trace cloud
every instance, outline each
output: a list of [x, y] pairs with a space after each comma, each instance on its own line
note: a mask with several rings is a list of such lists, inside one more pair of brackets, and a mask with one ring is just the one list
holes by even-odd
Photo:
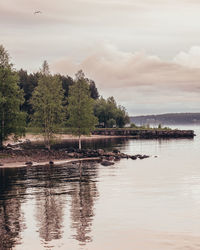
[[193, 47], [187, 52], [181, 52], [174, 58], [174, 62], [181, 65], [191, 68], [200, 68], [200, 47], [196, 46], [194, 47]]
[[[79, 63], [75, 63], [69, 59], [63, 59], [52, 64], [53, 71], [58, 72], [73, 74], [80, 68], [84, 70], [87, 75], [95, 80], [102, 87], [114, 88], [129, 87], [138, 87], [142, 88], [150, 86], [153, 88], [178, 89], [184, 91], [189, 91], [193, 92], [200, 91], [200, 71], [197, 69], [192, 67], [193, 55], [198, 50], [200, 55], [200, 48], [190, 49], [192, 56], [187, 58], [188, 67], [183, 59], [182, 53], [178, 54], [175, 59], [169, 62], [161, 60], [157, 55], [149, 55], [142, 51], [131, 53], [120, 51], [115, 47], [110, 45], [106, 45], [100, 47], [89, 55], [82, 61]], [[195, 56], [194, 58], [195, 66], [198, 60], [197, 61]]]
[[[189, 67], [185, 64], [184, 66], [182, 60], [176, 58], [180, 58], [180, 52], [172, 61], [167, 61], [161, 60], [157, 55], [149, 55], [143, 51], [140, 51], [133, 53], [124, 52], [109, 44], [102, 46], [98, 45], [98, 49], [90, 50], [91, 54], [89, 55], [79, 63], [75, 62], [71, 59], [63, 59], [56, 62], [51, 65], [53, 72], [58, 72], [65, 74], [74, 75], [77, 70], [82, 69], [88, 77], [93, 79], [96, 83], [102, 95], [107, 96], [114, 95], [118, 102], [125, 106], [131, 114], [158, 113], [164, 111], [168, 112], [172, 111], [177, 112], [190, 112], [193, 110], [197, 111], [200, 107], [200, 69]], [[192, 55], [195, 49], [191, 49]], [[198, 50], [197, 46], [195, 50]]]
[[[133, 106], [140, 110], [150, 108], [156, 110], [160, 107], [173, 107], [177, 110], [181, 110], [186, 107], [190, 110], [200, 107], [198, 97], [200, 90], [200, 47], [191, 47], [199, 44], [200, 38], [199, 28], [200, 18], [199, 12], [200, 2], [196, 0], [133, 0], [75, 0], [71, 1], [61, 0], [8, 0], [0, 2], [0, 32], [1, 42], [9, 52], [13, 60], [12, 61], [18, 69], [22, 67], [30, 71], [37, 71], [43, 60], [47, 59], [54, 71], [72, 75], [80, 68], [84, 70], [87, 76], [95, 80], [102, 94], [106, 96], [112, 95], [131, 110]], [[42, 15], [34, 15], [34, 10], [42, 10]]]

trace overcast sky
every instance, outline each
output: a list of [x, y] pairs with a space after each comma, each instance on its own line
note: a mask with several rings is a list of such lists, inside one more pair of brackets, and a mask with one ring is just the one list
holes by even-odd
[[[130, 115], [166, 113], [171, 112], [200, 112], [200, 0], [55, 0], [8, 0], [0, 2], [0, 42], [9, 52], [16, 69], [24, 68], [31, 72], [36, 72], [45, 59], [49, 62], [52, 72], [66, 74], [73, 76], [77, 70], [82, 69], [88, 77], [94, 80], [101, 94], [105, 97], [113, 95], [120, 104], [126, 107]], [[40, 10], [42, 14], [34, 14], [35, 10]]]

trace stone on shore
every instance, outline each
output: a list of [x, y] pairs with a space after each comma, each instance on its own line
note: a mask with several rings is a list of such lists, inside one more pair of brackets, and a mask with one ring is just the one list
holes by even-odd
[[29, 161], [24, 164], [26, 165], [33, 165], [33, 162], [31, 161]]
[[114, 162], [109, 161], [105, 160], [101, 162], [101, 165], [105, 166], [109, 166], [114, 165]]

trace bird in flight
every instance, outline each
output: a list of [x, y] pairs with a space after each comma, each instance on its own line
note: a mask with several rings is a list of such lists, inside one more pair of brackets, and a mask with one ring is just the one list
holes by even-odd
[[42, 14], [42, 12], [38, 10], [39, 11], [35, 11], [34, 14]]

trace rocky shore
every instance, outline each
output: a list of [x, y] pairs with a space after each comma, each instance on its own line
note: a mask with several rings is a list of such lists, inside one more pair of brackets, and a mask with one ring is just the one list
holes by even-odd
[[114, 136], [128, 136], [133, 137], [139, 139], [155, 139], [164, 138], [168, 139], [179, 138], [193, 138], [195, 135], [193, 130], [189, 130], [167, 129], [136, 129], [130, 128], [132, 129], [125, 128], [121, 128], [123, 129], [98, 129], [93, 132], [94, 135]]
[[141, 160], [149, 157], [150, 156], [140, 154], [134, 155], [130, 155], [122, 153], [116, 149], [111, 152], [104, 151], [103, 149], [94, 150], [90, 149], [84, 149], [80, 150], [72, 148], [66, 149], [57, 150], [53, 150], [49, 151], [45, 149], [24, 149], [14, 146], [13, 148], [9, 147], [5, 147], [0, 153], [0, 167], [4, 167], [10, 163], [20, 163], [23, 165], [32, 165], [34, 161], [38, 165], [45, 162], [52, 164], [57, 161], [61, 161], [63, 162], [71, 159], [72, 160], [78, 161], [86, 159], [88, 160], [93, 159], [100, 161], [102, 165], [106, 166], [113, 165], [117, 161], [124, 159], [130, 159], [134, 160], [139, 159]]

